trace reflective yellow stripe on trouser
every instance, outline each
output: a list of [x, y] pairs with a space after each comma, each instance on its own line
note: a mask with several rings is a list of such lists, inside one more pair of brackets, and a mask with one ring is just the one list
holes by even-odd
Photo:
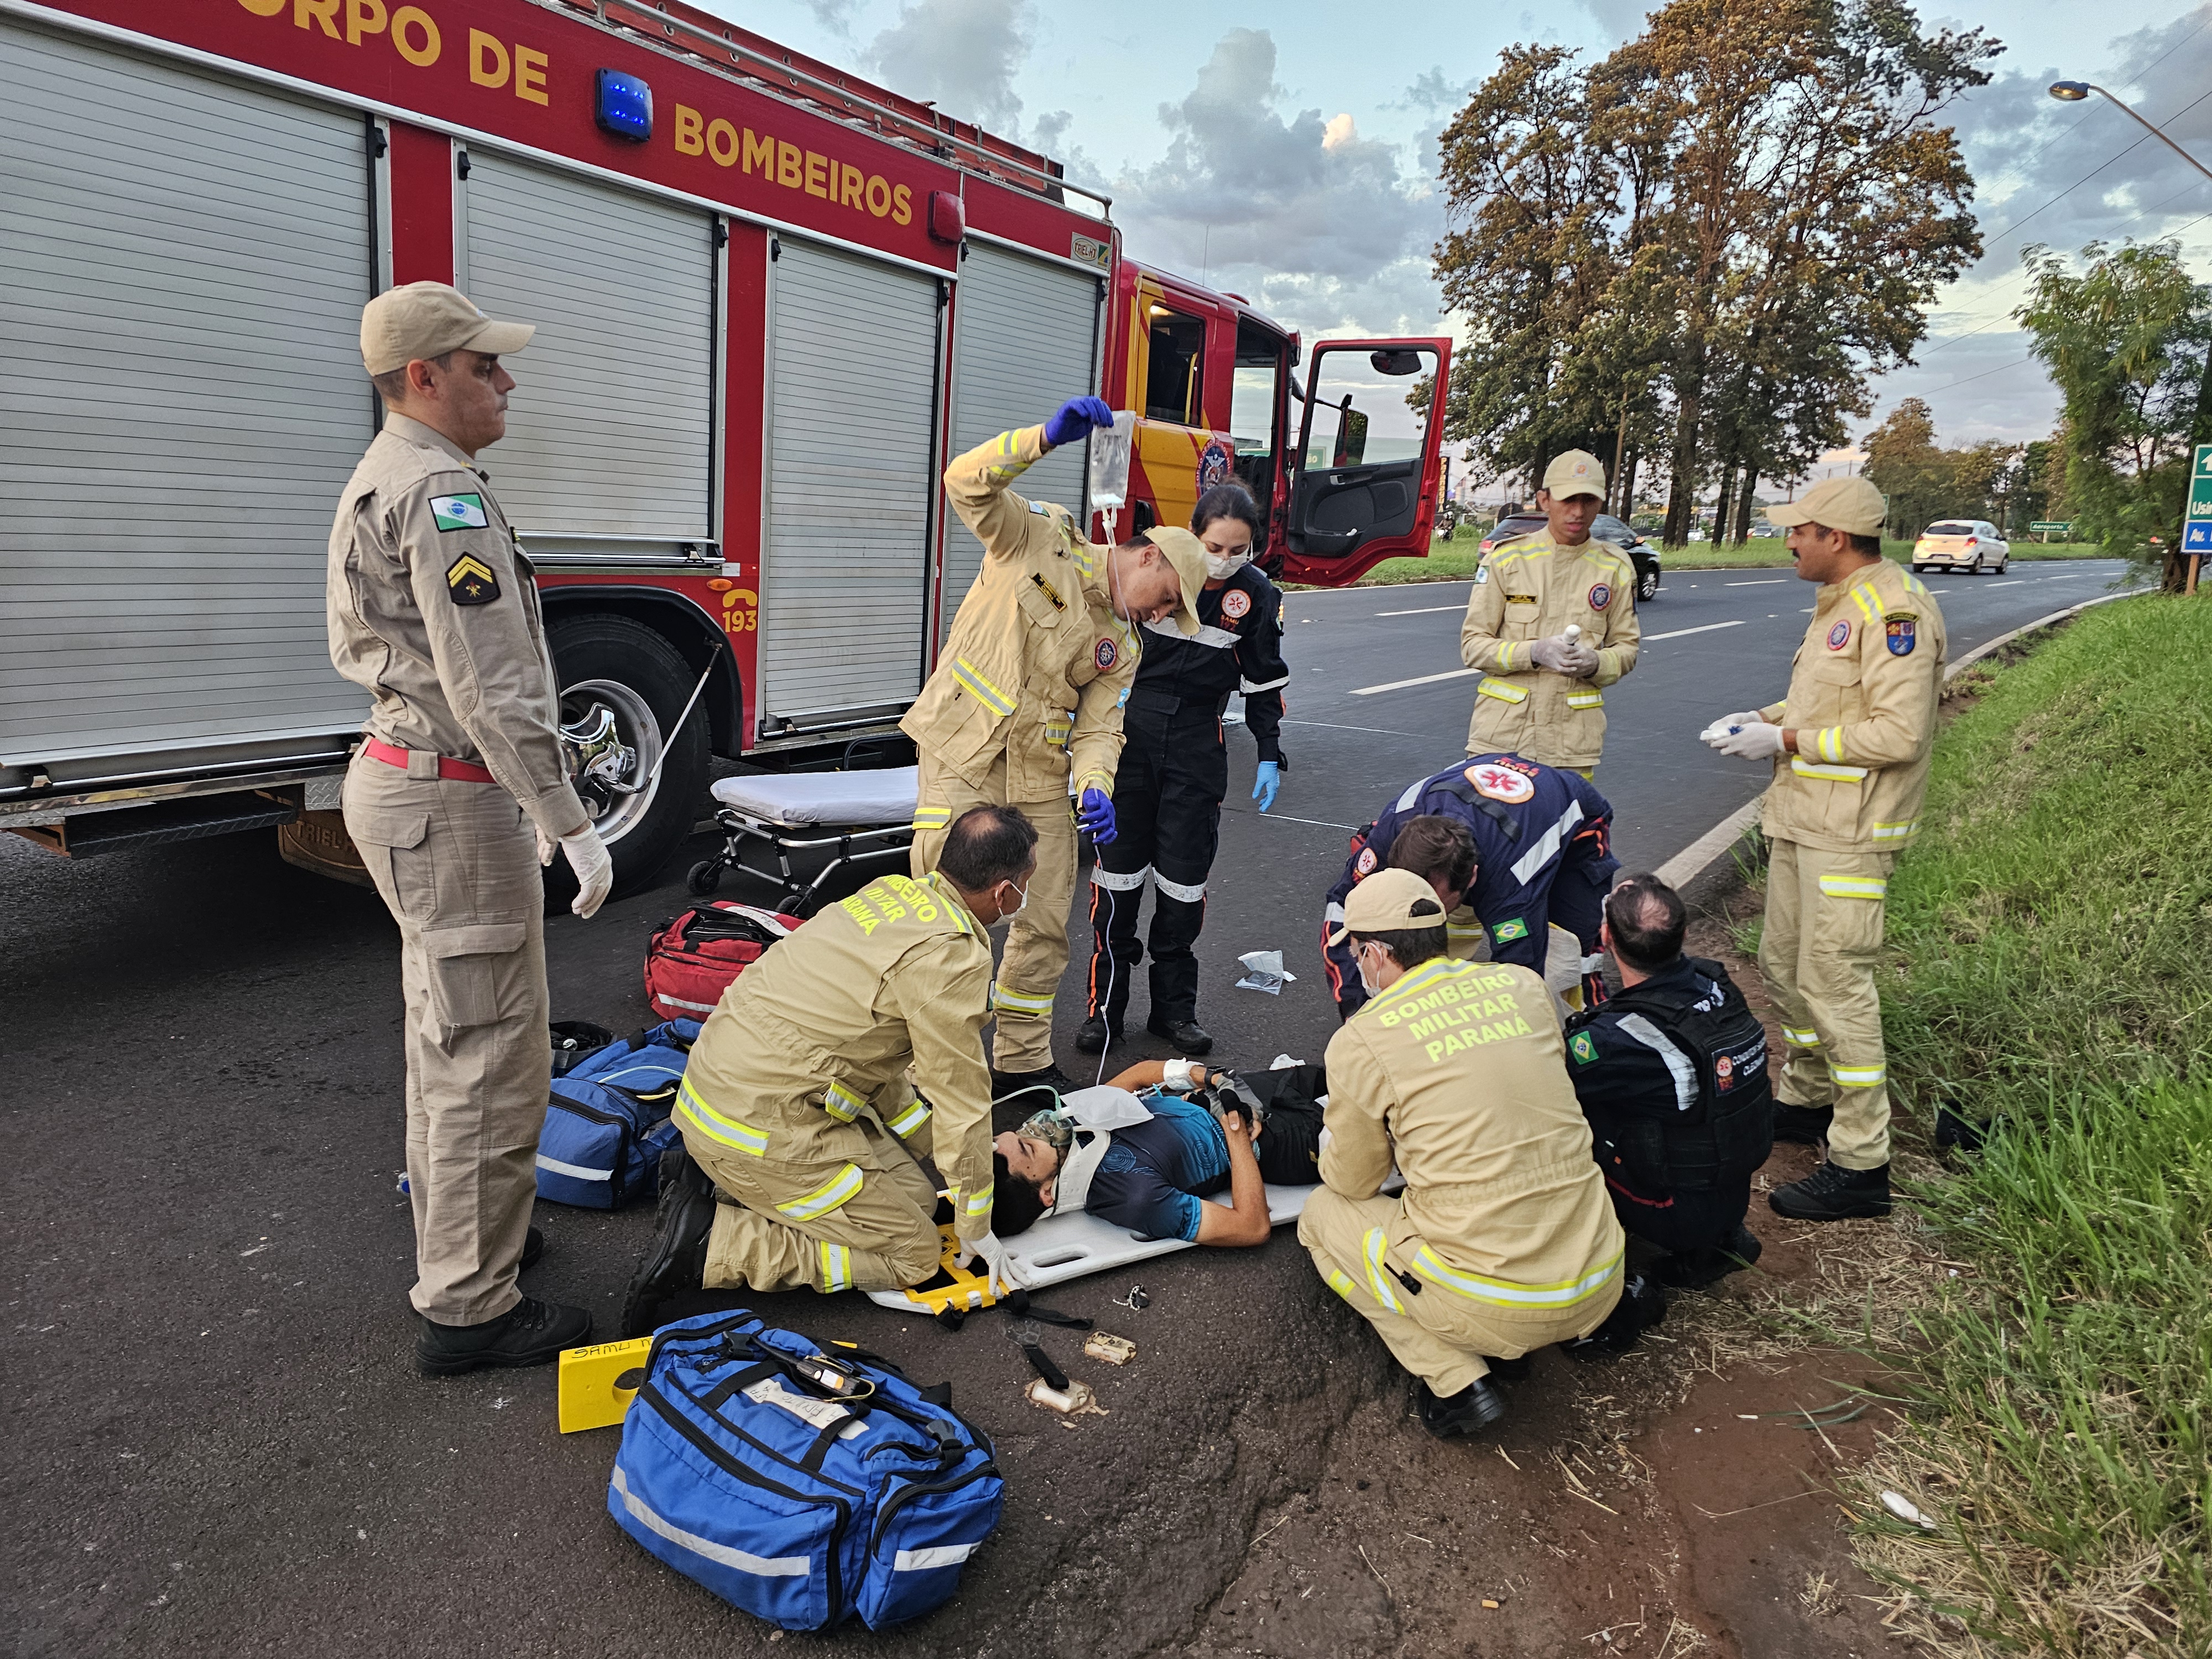
[[890, 1120], [888, 1126], [902, 1140], [908, 1139], [929, 1120], [932, 1115], [931, 1109], [920, 1097], [916, 1097], [905, 1109]]
[[1424, 1243], [1416, 1250], [1412, 1268], [1420, 1277], [1473, 1300], [1505, 1308], [1568, 1309], [1585, 1301], [1603, 1289], [1620, 1267], [1620, 1255], [1579, 1279], [1542, 1285], [1523, 1285], [1473, 1273], [1449, 1267]]
[[1369, 1288], [1379, 1303], [1392, 1311], [1402, 1313], [1404, 1309], [1390, 1278], [1390, 1273], [1385, 1259], [1389, 1242], [1385, 1231], [1379, 1227], [1368, 1230], [1363, 1237], [1362, 1247]]
[[718, 1144], [755, 1157], [764, 1157], [768, 1145], [767, 1133], [714, 1110], [696, 1091], [687, 1075], [679, 1085], [678, 1109], [684, 1118], [704, 1136]]
[[821, 1268], [820, 1289], [825, 1294], [852, 1288], [851, 1251], [848, 1247], [827, 1241], [817, 1241]]
[[1889, 1109], [1879, 996], [1874, 975], [1882, 939], [1887, 875], [1893, 855], [1890, 851], [1828, 852], [1778, 839], [1771, 848], [1759, 962], [1790, 1048], [1783, 1071], [1779, 1099], [1794, 1105], [1835, 1108], [1827, 1142], [1830, 1158], [1842, 1167], [1863, 1170], [1880, 1167], [1889, 1160]]
[[840, 1206], [860, 1190], [863, 1175], [857, 1164], [848, 1163], [830, 1180], [807, 1194], [776, 1205], [777, 1211], [794, 1222], [804, 1223], [815, 1220]]

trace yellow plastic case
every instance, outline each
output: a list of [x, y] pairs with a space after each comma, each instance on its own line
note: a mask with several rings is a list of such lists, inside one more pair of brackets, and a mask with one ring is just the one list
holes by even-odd
[[560, 1432], [563, 1434], [620, 1424], [644, 1377], [644, 1368], [653, 1339], [647, 1338], [599, 1344], [562, 1351], [558, 1361], [558, 1419]]
[[934, 1317], [948, 1306], [972, 1311], [995, 1304], [988, 1278], [956, 1265], [961, 1247], [955, 1229], [949, 1224], [939, 1224], [942, 1272], [951, 1283], [905, 1291], [907, 1299]]

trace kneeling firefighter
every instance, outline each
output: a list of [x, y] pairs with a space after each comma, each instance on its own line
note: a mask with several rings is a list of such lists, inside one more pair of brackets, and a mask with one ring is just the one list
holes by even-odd
[[940, 1265], [937, 1183], [917, 1160], [933, 1157], [949, 1188], [963, 1262], [981, 1255], [996, 1280], [1012, 1283], [992, 1224], [993, 1176], [989, 1085], [981, 1035], [988, 1013], [993, 955], [984, 929], [1021, 913], [1036, 865], [1037, 832], [1017, 807], [973, 807], [951, 824], [936, 870], [917, 880], [888, 874], [809, 920], [732, 983], [694, 1044], [675, 1111], [684, 1144], [663, 1170], [661, 1229], [628, 1291], [623, 1330], [633, 1338], [654, 1330], [671, 1297], [701, 1289], [901, 1289], [927, 1279]]
[[1627, 1231], [1668, 1253], [1652, 1266], [1662, 1284], [1703, 1285], [1758, 1259], [1762, 1243], [1745, 1225], [1752, 1176], [1771, 1152], [1774, 1113], [1764, 1028], [1722, 964], [1682, 954], [1687, 915], [1677, 893], [1654, 875], [1625, 877], [1605, 899], [1604, 941], [1620, 969], [1623, 988], [1604, 1005], [1566, 1021], [1568, 1072], [1593, 1134], [1594, 1150], [1620, 1221]]

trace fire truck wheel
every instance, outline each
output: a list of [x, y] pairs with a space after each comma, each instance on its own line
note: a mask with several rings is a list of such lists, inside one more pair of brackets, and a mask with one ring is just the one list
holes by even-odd
[[[637, 622], [615, 616], [586, 616], [553, 622], [547, 635], [558, 681], [563, 746], [578, 792], [612, 854], [617, 896], [649, 884], [701, 817], [709, 769], [708, 722], [703, 708], [696, 708], [671, 744], [667, 735], [690, 698], [698, 677], [664, 635]], [[557, 860], [547, 872], [548, 900], [563, 902], [574, 886], [564, 861]], [[651, 789], [628, 793], [649, 779], [657, 761], [660, 774]]]

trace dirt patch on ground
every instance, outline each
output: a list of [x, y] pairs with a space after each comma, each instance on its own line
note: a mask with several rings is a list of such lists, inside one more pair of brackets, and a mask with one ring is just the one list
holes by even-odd
[[[1899, 1650], [1905, 1643], [1882, 1622], [1895, 1601], [1853, 1563], [1837, 1483], [1872, 1455], [1876, 1432], [1893, 1420], [1880, 1367], [1861, 1353], [1813, 1340], [1820, 1319], [1888, 1332], [1942, 1263], [1906, 1216], [1822, 1227], [1785, 1222], [1765, 1206], [1763, 1194], [1810, 1170], [1816, 1149], [1780, 1144], [1755, 1181], [1751, 1224], [1766, 1246], [1758, 1268], [1674, 1299], [1668, 1320], [1638, 1352], [1603, 1366], [1581, 1366], [1553, 1350], [1535, 1354], [1528, 1378], [1507, 1386], [1510, 1417], [1480, 1440], [1442, 1446], [1421, 1434], [1402, 1391], [1365, 1402], [1331, 1434], [1319, 1481], [1261, 1515], [1238, 1571], [1183, 1651], [1206, 1659], [1232, 1656], [1601, 1654], [1839, 1659]], [[1759, 908], [1757, 890], [1737, 884], [1710, 901], [1692, 927], [1691, 952], [1724, 961], [1779, 1042], [1755, 968], [1735, 950], [1736, 929]]]

